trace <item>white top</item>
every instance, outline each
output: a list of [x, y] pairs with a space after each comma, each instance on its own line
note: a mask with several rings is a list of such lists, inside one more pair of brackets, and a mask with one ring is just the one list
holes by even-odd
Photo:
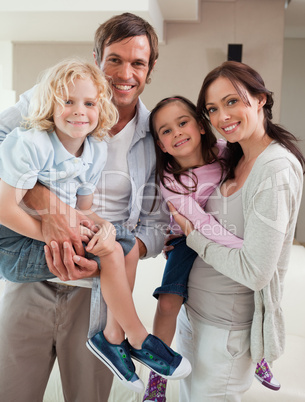
[[93, 203], [93, 209], [98, 215], [111, 222], [120, 222], [127, 221], [130, 214], [128, 206], [132, 187], [128, 164], [127, 161], [127, 156], [135, 130], [136, 122], [136, 115], [121, 131], [112, 137], [106, 137], [105, 141], [107, 142], [110, 157], [107, 160], [95, 193]]

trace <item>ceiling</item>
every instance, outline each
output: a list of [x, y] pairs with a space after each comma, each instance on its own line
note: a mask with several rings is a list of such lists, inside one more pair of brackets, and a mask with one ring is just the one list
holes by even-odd
[[[216, 1], [214, 0], [128, 0], [128, 10], [126, 6], [126, 0], [54, 0], [50, 1], [32, 0], [11, 0], [6, 2], [2, 1], [0, 5], [0, 41], [26, 42], [37, 41], [91, 42], [97, 26], [112, 16], [127, 11], [135, 13], [146, 19], [155, 27], [161, 43], [166, 41], [164, 27], [167, 21], [195, 22], [199, 20], [201, 1]], [[305, 0], [286, 0], [288, 6], [286, 10], [285, 25], [285, 37], [305, 38]], [[237, 0], [220, 0], [234, 3]]]

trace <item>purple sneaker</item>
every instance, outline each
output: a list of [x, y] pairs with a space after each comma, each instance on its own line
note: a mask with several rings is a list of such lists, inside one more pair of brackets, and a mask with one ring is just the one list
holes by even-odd
[[279, 390], [281, 386], [279, 382], [275, 379], [270, 369], [268, 364], [264, 358], [263, 358], [261, 362], [257, 364], [255, 372], [255, 378], [259, 381], [266, 387], [270, 389], [275, 391]]

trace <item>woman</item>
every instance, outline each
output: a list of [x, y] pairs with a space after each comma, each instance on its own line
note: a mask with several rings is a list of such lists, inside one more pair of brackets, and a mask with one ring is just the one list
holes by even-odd
[[230, 61], [223, 64], [209, 73], [204, 81], [199, 95], [197, 107], [200, 112], [227, 141], [227, 173], [224, 180], [211, 196], [206, 206], [206, 211], [214, 214], [217, 219], [237, 236], [244, 238], [243, 248], [239, 249], [227, 248], [206, 238], [193, 228], [192, 224], [170, 206], [171, 211], [187, 237], [187, 245], [195, 250], [201, 258], [197, 258], [192, 268], [188, 284], [189, 298], [179, 317], [177, 342], [181, 353], [190, 360], [193, 370], [191, 375], [181, 383], [180, 400], [194, 402], [215, 400], [238, 401], [251, 385], [256, 361], [260, 361], [264, 357], [271, 363], [283, 353], [285, 332], [280, 304], [283, 291], [283, 282], [287, 267], [301, 198], [303, 169], [305, 160], [295, 144], [296, 139], [293, 135], [271, 121], [273, 101], [271, 92], [267, 90], [260, 75], [247, 65]]

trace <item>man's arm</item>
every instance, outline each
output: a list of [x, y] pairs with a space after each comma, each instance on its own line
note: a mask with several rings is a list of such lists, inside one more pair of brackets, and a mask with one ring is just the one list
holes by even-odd
[[40, 216], [42, 224], [42, 231], [45, 242], [50, 245], [51, 241], [56, 241], [61, 249], [64, 242], [68, 242], [74, 249], [76, 253], [83, 256], [84, 252], [79, 229], [80, 224], [84, 225], [90, 228], [95, 224], [90, 219], [66, 204], [59, 200], [55, 194], [51, 192], [45, 187], [39, 183], [37, 183], [34, 188], [28, 191], [23, 200], [28, 208], [27, 211], [30, 214], [37, 214]]
[[[155, 172], [153, 171], [145, 187], [143, 195], [141, 211], [138, 224], [135, 229], [134, 234], [136, 237], [139, 245], [140, 257], [143, 258], [155, 257], [162, 251], [167, 228], [169, 224], [169, 216], [168, 209], [162, 197], [159, 186], [157, 186], [157, 199], [153, 211], [151, 211], [155, 196]], [[143, 256], [144, 246], [147, 250]]]
[[24, 117], [28, 116], [28, 111], [30, 100], [32, 96], [35, 87], [21, 95], [19, 101], [13, 106], [7, 109], [0, 113], [0, 142], [1, 144], [7, 134], [17, 127], [19, 127], [24, 118]]

